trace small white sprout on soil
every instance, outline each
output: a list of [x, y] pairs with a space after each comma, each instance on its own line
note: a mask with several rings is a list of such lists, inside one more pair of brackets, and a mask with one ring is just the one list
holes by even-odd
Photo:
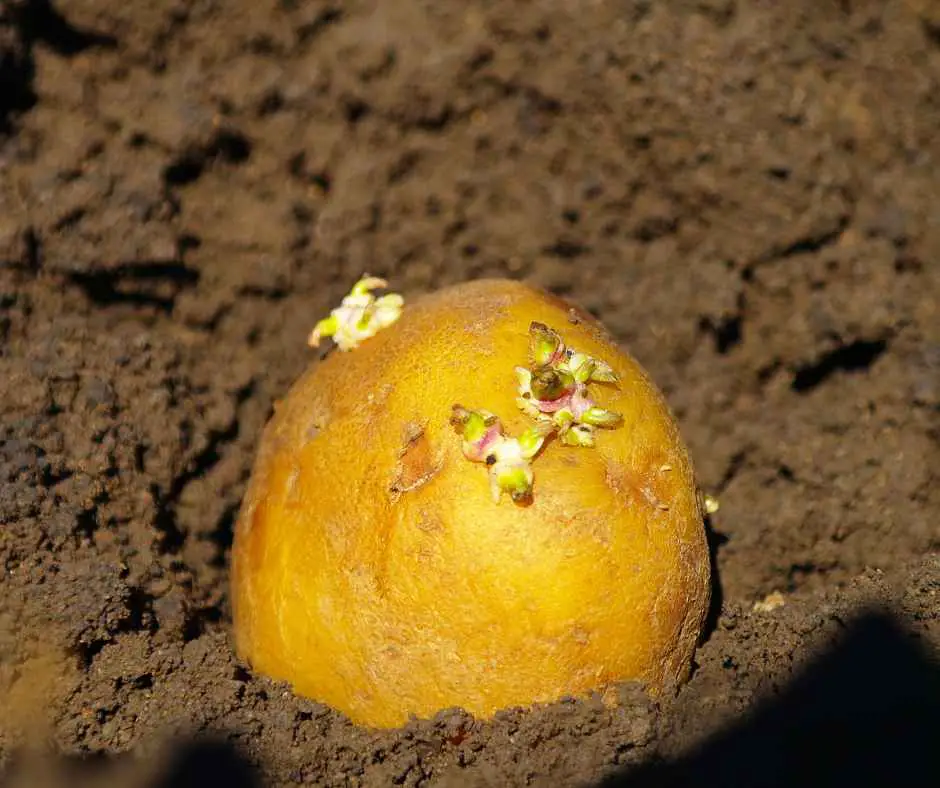
[[786, 602], [785, 598], [782, 593], [778, 591], [774, 591], [761, 600], [754, 603], [752, 610], [757, 613], [767, 613], [784, 606]]
[[702, 493], [703, 504], [703, 508], [706, 514], [711, 515], [717, 513], [721, 507], [718, 498], [707, 493]]

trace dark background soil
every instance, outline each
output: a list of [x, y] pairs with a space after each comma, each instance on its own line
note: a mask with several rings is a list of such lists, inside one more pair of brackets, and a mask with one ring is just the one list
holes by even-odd
[[[736, 0], [479, 2], [252, 0], [68, 0], [0, 0], [0, 736], [0, 770], [14, 786], [47, 781], [85, 785], [321, 784], [326, 785], [938, 785], [940, 601], [940, 5], [933, 0]], [[313, 325], [362, 272], [388, 276], [406, 296], [481, 275], [521, 277], [576, 300], [598, 315], [662, 386], [682, 423], [704, 486], [722, 499], [711, 533], [720, 583], [719, 605], [690, 684], [656, 705], [626, 686], [619, 706], [566, 702], [481, 723], [455, 712], [392, 732], [373, 733], [244, 670], [230, 653], [226, 580], [232, 525], [270, 405], [313, 358], [304, 341]], [[776, 590], [786, 604], [763, 613], [753, 604]]]

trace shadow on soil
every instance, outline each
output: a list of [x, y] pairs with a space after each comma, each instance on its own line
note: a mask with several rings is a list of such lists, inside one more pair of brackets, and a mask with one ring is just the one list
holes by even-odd
[[929, 653], [912, 633], [883, 613], [869, 613], [850, 623], [839, 643], [805, 670], [779, 696], [759, 706], [744, 719], [704, 743], [699, 749], [676, 761], [643, 766], [601, 782], [597, 788], [675, 788], [683, 786], [770, 788], [839, 788], [843, 786], [855, 788], [940, 786], [940, 655]]
[[718, 559], [719, 551], [729, 540], [727, 535], [715, 529], [711, 516], [705, 515], [704, 523], [709, 553], [710, 567], [710, 597], [709, 606], [703, 628], [700, 643], [705, 643], [716, 629], [724, 604], [724, 595], [720, 575], [720, 568]]
[[167, 771], [148, 788], [204, 788], [215, 785], [224, 786], [228, 788], [262, 788], [262, 783], [259, 776], [233, 747], [222, 741], [198, 741], [186, 745], [177, 752]]
[[71, 25], [49, 0], [21, 0], [12, 3], [5, 0], [0, 5], [0, 135], [11, 132], [11, 116], [26, 111], [36, 104], [37, 98], [33, 85], [35, 75], [34, 46], [41, 43], [62, 57], [72, 57], [94, 47], [114, 49], [118, 42], [111, 36], [81, 29]]

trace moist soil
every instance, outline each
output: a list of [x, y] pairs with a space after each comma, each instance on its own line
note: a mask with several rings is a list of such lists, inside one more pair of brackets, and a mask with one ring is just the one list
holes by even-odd
[[[510, 2], [171, 0], [164, 2], [5, 0], [0, 8], [0, 771], [9, 785], [115, 785], [493, 785], [939, 785], [940, 482], [940, 6], [930, 0]], [[655, 701], [626, 685], [615, 700], [568, 700], [479, 722], [456, 709], [393, 731], [370, 731], [251, 672], [232, 655], [227, 580], [232, 531], [262, 427], [293, 380], [315, 359], [307, 333], [362, 272], [387, 276], [406, 297], [484, 275], [524, 279], [574, 300], [598, 316], [662, 387], [680, 422], [703, 484], [722, 504], [708, 526], [716, 572], [714, 609], [689, 684]]]

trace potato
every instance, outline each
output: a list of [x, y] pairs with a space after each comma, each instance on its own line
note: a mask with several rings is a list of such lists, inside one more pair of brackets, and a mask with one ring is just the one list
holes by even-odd
[[[617, 681], [639, 680], [653, 692], [685, 679], [708, 605], [710, 567], [702, 514], [689, 457], [663, 398], [634, 359], [620, 351], [594, 319], [556, 298], [516, 282], [493, 280], [457, 285], [409, 302], [396, 322], [347, 352], [334, 352], [303, 375], [277, 407], [266, 429], [236, 528], [232, 562], [232, 594], [236, 650], [256, 671], [290, 683], [299, 694], [327, 703], [364, 726], [389, 727], [457, 705], [484, 719], [498, 710], [600, 691]], [[537, 421], [520, 409], [516, 367], [528, 364], [532, 323], [555, 330], [567, 345], [608, 366], [618, 381], [588, 385], [596, 406], [621, 414], [618, 423], [597, 428], [593, 447], [567, 445], [551, 434], [531, 463], [531, 495], [492, 495], [490, 467], [466, 457], [454, 405], [493, 412], [509, 437], [521, 435]]]

